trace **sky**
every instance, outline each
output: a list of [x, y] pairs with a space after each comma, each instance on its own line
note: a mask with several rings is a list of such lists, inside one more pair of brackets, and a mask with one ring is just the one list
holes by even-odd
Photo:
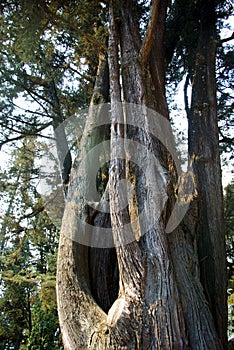
[[[182, 81], [178, 86], [177, 90], [177, 94], [175, 94], [174, 101], [175, 102], [177, 106], [177, 110], [173, 111], [171, 111], [170, 115], [174, 116], [173, 120], [175, 124], [175, 128], [180, 132], [181, 131], [186, 139], [187, 142], [187, 140], [188, 124], [186, 114], [184, 110], [183, 90], [184, 86], [184, 80], [182, 80]], [[233, 163], [225, 160], [227, 156], [227, 159], [230, 155], [224, 153], [221, 157], [222, 180], [223, 188], [225, 188], [230, 182], [234, 180], [234, 174]], [[182, 147], [182, 151], [184, 155], [186, 154], [187, 150], [187, 145], [183, 145]], [[234, 130], [232, 130], [232, 134], [234, 137]], [[189, 96], [189, 90], [188, 92], [188, 98]]]

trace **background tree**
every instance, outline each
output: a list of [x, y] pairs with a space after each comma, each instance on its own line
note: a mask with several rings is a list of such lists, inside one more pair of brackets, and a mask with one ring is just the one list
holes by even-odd
[[225, 189], [225, 195], [224, 199], [225, 207], [225, 226], [226, 240], [227, 258], [228, 272], [229, 286], [233, 291], [233, 238], [233, 207], [233, 183], [232, 181]]
[[7, 209], [1, 219], [1, 257], [0, 261], [1, 273], [1, 292], [0, 297], [1, 311], [0, 342], [2, 349], [61, 349], [62, 347], [58, 322], [56, 303], [55, 281], [58, 232], [44, 211], [44, 206], [36, 189], [36, 181], [38, 181], [38, 171], [34, 163], [37, 147], [34, 138], [24, 138], [23, 143], [19, 148], [14, 150], [9, 167], [2, 175], [1, 190], [1, 195], [4, 200], [4, 205]]
[[233, 252], [234, 254], [233, 247], [233, 212], [234, 208], [233, 203], [233, 193], [234, 195], [233, 186], [233, 181], [225, 189], [225, 195], [224, 199], [225, 209], [225, 227], [226, 241], [227, 261], [228, 283], [228, 334], [231, 339], [233, 338], [233, 315], [234, 293], [234, 275], [233, 266], [234, 268], [233, 259]]

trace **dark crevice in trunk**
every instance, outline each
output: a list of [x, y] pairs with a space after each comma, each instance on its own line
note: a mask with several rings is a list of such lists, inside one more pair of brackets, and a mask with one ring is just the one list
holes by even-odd
[[[89, 247], [88, 250], [89, 278], [91, 293], [94, 299], [104, 312], [108, 313], [110, 308], [118, 296], [119, 288], [119, 272], [116, 252], [115, 248], [101, 248]], [[111, 224], [110, 213], [103, 213], [90, 207], [89, 206], [87, 221], [90, 225], [106, 228], [110, 228]], [[96, 182], [97, 190], [101, 196], [104, 195], [109, 177], [108, 175], [109, 171], [109, 162], [106, 162], [99, 170], [97, 175]]]
[[[119, 273], [115, 248], [100, 248], [88, 247], [88, 274], [90, 290], [93, 298], [102, 310], [103, 310], [106, 314], [118, 296], [119, 286]], [[109, 70], [106, 57], [105, 55], [101, 54], [99, 58], [99, 65], [97, 73], [97, 79], [95, 84], [93, 96], [90, 105], [92, 106], [109, 102]], [[102, 212], [88, 205], [86, 222], [93, 226], [104, 228], [111, 228], [110, 215], [111, 214]], [[107, 160], [99, 169], [96, 176], [96, 188], [100, 197], [105, 196], [106, 188], [108, 183], [109, 163]], [[102, 142], [104, 142], [110, 139], [110, 125], [106, 124], [93, 129], [91, 136], [90, 134], [92, 140], [91, 145], [93, 147]]]
[[89, 271], [91, 292], [94, 299], [101, 308], [107, 313], [114, 302], [118, 298], [119, 284], [119, 273], [117, 261], [117, 257], [115, 248], [89, 248]]

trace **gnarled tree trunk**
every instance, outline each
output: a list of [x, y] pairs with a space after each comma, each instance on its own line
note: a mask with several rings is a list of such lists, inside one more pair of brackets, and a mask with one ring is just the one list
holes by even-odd
[[[88, 163], [80, 176], [77, 171], [82, 158], [82, 150], [91, 148], [107, 138], [103, 128], [97, 128], [91, 135], [89, 127], [94, 119], [101, 118], [102, 107], [90, 110], [83, 139], [82, 149], [75, 163], [69, 187], [67, 203], [63, 220], [58, 257], [57, 282], [58, 310], [65, 349], [158, 349], [169, 350], [181, 349], [214, 350], [223, 349], [215, 328], [214, 323], [199, 277], [199, 264], [195, 244], [195, 234], [196, 212], [191, 207], [181, 225], [170, 233], [166, 232], [167, 223], [175, 203], [175, 188], [178, 178], [175, 161], [165, 146], [169, 140], [161, 140], [148, 129], [155, 114], [149, 112], [148, 107], [154, 108], [168, 121], [168, 113], [165, 96], [165, 82], [163, 64], [163, 41], [167, 2], [156, 0], [152, 4], [151, 16], [145, 39], [142, 45], [136, 20], [135, 1], [119, 2], [109, 2], [109, 40], [108, 57], [111, 110], [110, 117], [110, 160], [107, 184], [104, 191], [109, 191], [109, 214], [88, 208], [85, 199], [88, 183], [85, 172], [90, 169]], [[112, 227], [113, 248], [107, 248], [103, 239], [103, 248], [92, 248], [93, 242], [86, 241], [86, 246], [79, 243], [79, 233], [83, 238], [83, 243], [88, 232], [79, 232], [80, 228], [77, 218], [81, 218], [97, 229]], [[100, 102], [105, 102], [109, 99], [105, 95], [107, 80], [106, 62], [101, 57], [96, 84], [96, 89], [103, 98]], [[135, 152], [141, 159], [140, 167], [131, 156], [131, 144], [134, 145]], [[153, 224], [145, 228], [143, 223], [153, 216]], [[143, 211], [145, 215], [144, 220], [138, 219]], [[130, 194], [126, 180], [132, 185]], [[127, 197], [127, 205], [123, 205]]]

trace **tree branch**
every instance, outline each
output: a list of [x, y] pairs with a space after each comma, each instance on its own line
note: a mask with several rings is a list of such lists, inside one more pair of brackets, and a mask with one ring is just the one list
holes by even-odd
[[187, 92], [189, 84], [190, 79], [189, 74], [187, 74], [186, 79], [184, 85], [184, 100], [185, 108], [187, 115], [187, 117], [190, 111], [189, 103], [188, 100], [188, 96]]
[[[6, 137], [6, 139], [1, 141], [0, 142], [0, 151], [2, 147], [2, 146], [10, 142], [17, 141], [22, 139], [28, 136], [36, 137], [40, 137], [48, 139], [51, 139], [51, 137], [45, 135], [39, 134], [42, 131], [47, 127], [52, 125], [52, 123], [51, 122], [44, 125], [40, 128], [37, 129], [32, 132], [28, 131], [28, 132], [25, 131], [20, 133], [20, 131], [14, 130], [14, 132], [18, 133], [21, 135], [10, 138]], [[9, 128], [7, 129], [11, 130], [13, 129]]]
[[79, 28], [78, 25], [73, 23], [64, 17], [64, 16], [57, 13], [57, 10], [53, 11], [49, 9], [49, 6], [44, 4], [43, 7], [44, 11], [50, 16], [49, 20], [53, 25], [57, 23], [55, 22], [58, 21], [60, 23], [62, 23], [69, 27], [73, 30], [79, 35], [83, 36], [87, 41], [88, 42], [92, 44], [96, 47], [105, 51], [108, 49], [96, 38], [92, 35]]
[[229, 137], [224, 135], [221, 129], [221, 127], [217, 128], [219, 129], [219, 134], [221, 135], [222, 139], [219, 140], [219, 143], [226, 143], [230, 145], [230, 147], [233, 143], [234, 139], [234, 137]]
[[[40, 113], [39, 111], [29, 110], [31, 109], [26, 109], [19, 105], [11, 101], [10, 102], [11, 104], [18, 109], [19, 109], [25, 112], [25, 113], [29, 113], [33, 115], [35, 114], [36, 115], [40, 116], [44, 118], [50, 118], [51, 120], [51, 115], [49, 115], [49, 113], [45, 112], [47, 113]], [[8, 117], [8, 118], [21, 123], [24, 124], [32, 125], [32, 123], [28, 123], [24, 121], [20, 120], [20, 118], [19, 117], [17, 121], [17, 117], [19, 116], [14, 117], [16, 118]]]
[[222, 39], [218, 41], [218, 45], [220, 46], [224, 43], [230, 41], [234, 39], [234, 31], [231, 36], [227, 38]]
[[150, 53], [154, 39], [155, 29], [158, 18], [159, 10], [160, 0], [154, 0], [151, 6], [150, 16], [144, 39], [142, 45], [140, 52], [140, 60], [143, 66], [147, 63]]

